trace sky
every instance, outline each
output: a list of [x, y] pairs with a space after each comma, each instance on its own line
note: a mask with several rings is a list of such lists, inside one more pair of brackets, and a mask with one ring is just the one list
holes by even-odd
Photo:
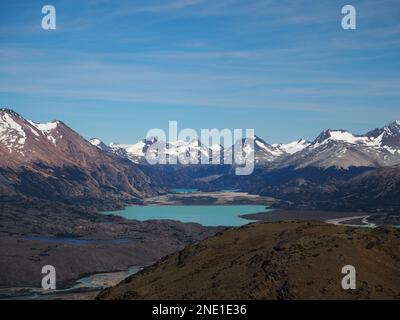
[[[177, 120], [179, 129], [190, 128], [197, 130], [204, 128], [254, 129], [256, 134], [271, 143], [283, 143], [302, 138], [313, 140], [324, 128], [345, 129], [360, 134], [400, 118], [400, 2], [396, 0], [217, 0], [64, 0], [29, 1], [21, 0], [0, 0], [0, 106], [12, 108], [26, 118], [40, 123], [60, 119], [86, 138], [98, 137], [106, 142], [133, 143], [146, 136], [147, 131], [154, 128], [167, 129], [169, 120]], [[357, 9], [357, 30], [344, 30], [341, 26], [342, 6], [352, 4]], [[41, 8], [49, 3], [56, 8], [57, 30], [43, 30]]]

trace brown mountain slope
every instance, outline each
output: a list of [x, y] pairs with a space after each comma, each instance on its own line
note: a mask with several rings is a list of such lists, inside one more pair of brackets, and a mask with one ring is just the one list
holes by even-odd
[[376, 169], [357, 176], [345, 183], [338, 185], [338, 192], [341, 196], [341, 202], [345, 202], [359, 209], [374, 209], [378, 210], [382, 208], [391, 208], [396, 213], [398, 213], [400, 209], [400, 167], [398, 164], [397, 166], [387, 167]]
[[[127, 279], [115, 287], [105, 290], [99, 295], [98, 299], [361, 299], [400, 298], [400, 231], [392, 229], [368, 229], [341, 227], [315, 222], [287, 222], [285, 223], [257, 223], [238, 228], [231, 228], [213, 237], [190, 246], [179, 252], [162, 259], [158, 263]], [[346, 290], [341, 287], [342, 276], [341, 271], [344, 265], [353, 265], [357, 272], [357, 290]]]
[[70, 203], [91, 204], [113, 201], [131, 202], [148, 195], [155, 195], [159, 189], [140, 169], [131, 162], [98, 149], [62, 122], [56, 121], [45, 124], [38, 124], [25, 119], [10, 109], [0, 109], [0, 199], [2, 203], [20, 201], [21, 197], [43, 199]]

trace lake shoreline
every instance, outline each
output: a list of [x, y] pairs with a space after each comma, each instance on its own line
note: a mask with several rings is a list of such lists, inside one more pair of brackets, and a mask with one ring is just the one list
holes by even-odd
[[187, 224], [199, 224], [204, 227], [237, 227], [249, 223], [249, 221], [240, 217], [244, 214], [268, 210], [268, 208], [264, 205], [235, 205], [231, 204], [221, 205], [216, 205], [212, 204], [206, 205], [196, 205], [192, 204], [188, 205], [167, 205], [153, 204], [155, 205], [127, 207], [123, 210], [114, 212], [105, 212], [104, 215], [114, 215], [122, 217], [129, 220], [145, 221], [149, 222], [156, 221], [174, 221]]
[[185, 192], [175, 193], [171, 193], [159, 196], [144, 199], [142, 205], [128, 206], [121, 210], [103, 212], [101, 214], [119, 216], [130, 220], [147, 221], [170, 220], [185, 223], [197, 223], [205, 227], [229, 227], [245, 225], [248, 221], [239, 217], [244, 214], [268, 210], [270, 206], [276, 202], [276, 199], [248, 193], [244, 192], [228, 190], [209, 192], [201, 192], [194, 190], [189, 192], [184, 188]]
[[254, 222], [259, 221], [275, 222], [290, 221], [317, 221], [324, 222], [339, 226], [364, 227], [370, 227], [372, 228], [380, 226], [396, 226], [395, 224], [387, 223], [385, 219], [378, 219], [386, 214], [380, 214], [364, 212], [347, 212], [335, 211], [313, 210], [273, 210], [268, 212], [260, 212], [253, 214], [242, 215], [241, 218]]

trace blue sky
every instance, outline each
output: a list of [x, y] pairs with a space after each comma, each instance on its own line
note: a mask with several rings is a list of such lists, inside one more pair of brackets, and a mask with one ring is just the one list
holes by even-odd
[[[132, 143], [141, 138], [152, 128], [167, 128], [169, 120], [178, 120], [179, 128], [254, 128], [257, 135], [272, 143], [286, 142], [300, 138], [312, 139], [322, 130], [328, 128], [346, 128], [358, 134], [400, 118], [400, 2], [396, 0], [335, 1], [331, 0], [211, 0], [127, 1], [90, 0], [46, 1], [0, 0], [0, 105], [13, 108], [25, 117], [38, 121], [62, 120], [87, 138], [98, 137], [108, 142]], [[57, 12], [57, 31], [44, 31], [41, 27], [41, 7], [46, 4], [55, 5]], [[350, 3], [357, 8], [357, 30], [342, 30], [341, 25], [341, 7]]]

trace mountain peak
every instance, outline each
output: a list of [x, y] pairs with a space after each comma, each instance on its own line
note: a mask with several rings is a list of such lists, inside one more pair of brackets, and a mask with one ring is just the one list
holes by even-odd
[[263, 139], [256, 135], [252, 135], [254, 136], [248, 137], [254, 139], [255, 140], [264, 141], [265, 142]]
[[331, 136], [330, 131], [331, 133], [331, 129], [327, 129], [327, 130], [322, 131], [315, 139], [313, 143], [320, 143], [326, 140]]
[[11, 116], [18, 117], [16, 118], [21, 118], [20, 114], [19, 114], [15, 111], [10, 108], [6, 107], [2, 107], [1, 109], [0, 107], [0, 113], [3, 114], [7, 114]]
[[246, 139], [250, 139], [254, 141], [255, 143], [264, 145], [269, 146], [269, 144], [264, 140], [258, 136], [256, 135], [252, 135], [254, 136], [247, 137], [241, 140], [244, 142]]
[[310, 145], [310, 142], [304, 139], [298, 139], [300, 140], [290, 142], [286, 144], [280, 144], [272, 145], [277, 147], [281, 150], [291, 155], [303, 150], [304, 149]]
[[387, 127], [391, 129], [400, 130], [400, 120], [396, 120], [390, 123], [385, 127]]
[[377, 146], [378, 142], [374, 140], [374, 139], [367, 135], [357, 135], [345, 130], [337, 130], [329, 129], [324, 131], [316, 138], [312, 144], [315, 146], [318, 146], [332, 141], [340, 143], [355, 145], [373, 146]]
[[107, 146], [103, 141], [97, 138], [91, 138], [89, 141], [91, 144], [101, 150], [106, 151], [111, 151], [111, 147]]
[[144, 139], [143, 138], [143, 142], [153, 144], [157, 142], [158, 142], [158, 138], [154, 136], [150, 136], [152, 137], [148, 137]]
[[371, 138], [376, 139], [379, 141], [382, 146], [385, 146], [391, 148], [391, 150], [396, 150], [400, 148], [400, 120], [396, 120], [381, 128], [377, 128], [367, 133], [366, 135]]
[[95, 146], [97, 146], [101, 144], [103, 144], [103, 143], [100, 139], [96, 138], [93, 138], [89, 139], [89, 142]]

